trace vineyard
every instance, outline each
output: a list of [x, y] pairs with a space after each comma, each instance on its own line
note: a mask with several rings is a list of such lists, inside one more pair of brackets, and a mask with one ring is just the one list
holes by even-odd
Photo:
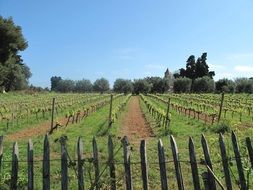
[[[137, 96], [118, 94], [97, 94], [93, 93], [81, 94], [67, 94], [47, 93], [29, 94], [11, 93], [7, 94], [0, 94], [0, 137], [0, 177], [0, 189], [24, 189], [52, 189], [149, 189], [198, 189], [202, 189], [209, 183], [216, 184], [214, 189], [253, 189], [253, 184], [253, 154], [251, 138], [253, 134], [253, 96], [246, 94], [143, 94]], [[204, 176], [209, 174], [209, 182]]]

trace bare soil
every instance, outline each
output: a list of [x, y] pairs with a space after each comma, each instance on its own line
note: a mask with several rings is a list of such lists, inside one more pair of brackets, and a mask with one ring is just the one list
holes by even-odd
[[[34, 127], [30, 128], [26, 128], [17, 132], [6, 136], [6, 140], [15, 141], [17, 141], [23, 139], [27, 139], [38, 136], [47, 134], [50, 130], [51, 126], [51, 121], [46, 121], [48, 122], [41, 123]], [[68, 118], [62, 118], [57, 120], [59, 123], [64, 124], [67, 122]]]
[[154, 134], [151, 128], [148, 123], [145, 119], [144, 115], [140, 107], [139, 98], [139, 96], [132, 96], [130, 100], [129, 101], [128, 110], [124, 117], [123, 118], [121, 124], [121, 128], [119, 133], [121, 137], [127, 136], [131, 144], [132, 143], [138, 143], [143, 139], [147, 140], [151, 137], [154, 137]]

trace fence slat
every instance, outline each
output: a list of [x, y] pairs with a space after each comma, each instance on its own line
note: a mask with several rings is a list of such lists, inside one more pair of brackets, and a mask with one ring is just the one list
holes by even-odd
[[123, 149], [124, 161], [125, 174], [126, 186], [126, 190], [133, 190], [132, 181], [131, 170], [130, 153], [129, 146], [129, 142], [126, 136], [124, 136], [124, 138], [122, 140]]
[[115, 172], [114, 157], [114, 147], [112, 139], [110, 135], [109, 134], [108, 141], [108, 161], [110, 173], [110, 186], [111, 190], [116, 190], [116, 176]]
[[246, 139], [246, 144], [248, 151], [249, 156], [251, 164], [251, 168], [253, 168], [253, 149], [252, 145], [251, 140], [248, 136]]
[[33, 190], [34, 188], [34, 169], [33, 154], [33, 144], [31, 139], [28, 140], [27, 154], [27, 158], [28, 172], [28, 190]]
[[100, 168], [99, 170], [98, 150], [97, 143], [95, 137], [94, 137], [92, 142], [93, 150], [93, 163], [95, 171], [95, 180], [94, 184], [95, 183], [94, 185], [96, 190], [98, 190], [100, 186], [99, 184]]
[[192, 138], [190, 136], [189, 141], [189, 151], [190, 161], [192, 173], [193, 182], [194, 186], [194, 190], [199, 190], [201, 189], [200, 186], [199, 176], [198, 171], [198, 167], [196, 158], [195, 149], [194, 143]]
[[64, 190], [68, 190], [68, 162], [66, 146], [66, 140], [63, 136], [60, 141], [61, 145], [61, 189]]
[[0, 173], [1, 171], [2, 165], [3, 151], [3, 136], [0, 136]]
[[233, 147], [236, 161], [238, 173], [241, 187], [242, 190], [246, 190], [247, 187], [245, 178], [243, 170], [242, 161], [241, 163], [241, 158], [239, 150], [239, 147], [237, 141], [236, 136], [233, 131], [231, 136]]
[[77, 147], [77, 157], [78, 161], [77, 159], [78, 163], [77, 162], [78, 170], [77, 168], [78, 172], [78, 190], [84, 190], [84, 179], [83, 172], [84, 174], [83, 167], [83, 158], [84, 160], [83, 153], [83, 143], [81, 137], [78, 138]]
[[42, 173], [43, 179], [43, 190], [50, 190], [50, 150], [48, 136], [47, 134], [44, 139], [44, 145], [43, 162], [43, 175]]
[[175, 140], [173, 136], [171, 134], [170, 137], [171, 149], [172, 151], [174, 163], [176, 174], [177, 181], [178, 187], [179, 190], [184, 190], [184, 186], [182, 174], [181, 167], [179, 159], [179, 154], [177, 145]]
[[224, 138], [222, 134], [220, 134], [219, 137], [219, 142], [221, 154], [223, 167], [225, 177], [226, 187], [227, 185], [227, 190], [232, 190], [232, 185], [229, 169], [228, 161], [227, 157], [226, 148], [224, 141]]
[[159, 161], [160, 173], [161, 185], [161, 189], [164, 190], [168, 190], [167, 177], [166, 168], [165, 157], [163, 144], [161, 139], [159, 139], [158, 144], [158, 153]]
[[[208, 144], [204, 135], [202, 134], [201, 138], [201, 142], [202, 146], [205, 159], [206, 166], [207, 164], [212, 171], [213, 169], [212, 164], [209, 151]], [[208, 172], [208, 176], [209, 186], [211, 189], [212, 190], [216, 190], [216, 186], [214, 177], [213, 176], [210, 172]]]
[[12, 190], [16, 190], [18, 189], [18, 185], [17, 187], [18, 184], [17, 182], [18, 180], [18, 164], [19, 154], [18, 145], [16, 141], [13, 146], [12, 159], [12, 164], [11, 179], [10, 189]]
[[144, 140], [142, 140], [140, 146], [140, 150], [141, 166], [142, 174], [143, 188], [144, 190], [148, 190], [149, 189], [148, 184], [148, 168], [147, 163], [146, 148], [146, 141]]

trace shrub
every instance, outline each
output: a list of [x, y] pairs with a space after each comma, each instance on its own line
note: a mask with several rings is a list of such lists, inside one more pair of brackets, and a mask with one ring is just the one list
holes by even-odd
[[231, 130], [231, 123], [229, 121], [225, 120], [217, 124], [212, 126], [211, 128], [211, 132], [212, 131], [216, 133], [220, 133], [224, 134], [226, 132], [230, 132]]

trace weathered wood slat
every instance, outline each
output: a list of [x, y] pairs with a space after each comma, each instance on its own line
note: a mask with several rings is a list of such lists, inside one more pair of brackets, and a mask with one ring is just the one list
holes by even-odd
[[246, 139], [246, 144], [248, 151], [249, 156], [251, 164], [251, 168], [253, 168], [253, 149], [252, 145], [251, 140], [248, 136]]
[[224, 186], [222, 184], [215, 174], [213, 172], [209, 166], [207, 164], [206, 166], [208, 170], [208, 172], [210, 172], [212, 176], [213, 176], [215, 180], [218, 184], [222, 190], [225, 190]]
[[99, 165], [98, 150], [97, 143], [95, 137], [94, 137], [92, 142], [93, 150], [93, 163], [95, 171], [95, 189], [98, 190], [100, 188], [99, 181], [100, 172]]
[[[212, 171], [213, 169], [212, 164], [210, 156], [208, 144], [204, 135], [202, 134], [201, 138], [201, 142], [204, 155], [205, 159], [206, 166], [207, 165], [209, 166]], [[208, 172], [209, 174], [208, 178], [209, 184], [209, 188], [210, 186], [211, 190], [216, 190], [216, 186], [214, 177], [210, 174], [210, 172]]]
[[166, 162], [165, 157], [163, 144], [161, 139], [159, 139], [158, 144], [158, 154], [159, 162], [160, 172], [161, 188], [163, 190], [168, 190], [167, 177], [166, 166]]
[[219, 137], [219, 142], [221, 154], [223, 167], [225, 178], [225, 179], [227, 190], [232, 190], [232, 185], [230, 173], [229, 169], [228, 160], [226, 149], [225, 143], [224, 142], [224, 138], [222, 134], [220, 134]]
[[195, 148], [193, 139], [190, 136], [189, 141], [189, 152], [190, 160], [192, 175], [194, 187], [194, 190], [198, 190], [202, 189], [200, 187], [199, 175], [198, 170], [197, 160], [196, 159]]
[[78, 161], [77, 165], [78, 169], [77, 168], [78, 176], [78, 190], [84, 190], [84, 179], [83, 172], [84, 174], [83, 167], [83, 159], [84, 161], [83, 152], [83, 142], [81, 138], [81, 137], [78, 138], [77, 147], [77, 163]]
[[28, 173], [28, 190], [33, 190], [34, 188], [34, 169], [33, 154], [33, 144], [31, 139], [30, 138], [28, 142], [27, 153], [27, 157]]
[[241, 189], [242, 190], [246, 190], [247, 188], [246, 182], [243, 170], [243, 166], [241, 160], [240, 152], [239, 151], [239, 147], [237, 141], [236, 135], [235, 135], [233, 131], [231, 137], [232, 138], [232, 142], [235, 156], [237, 167], [239, 178]]
[[12, 159], [12, 164], [11, 179], [10, 189], [13, 190], [17, 190], [18, 188], [18, 169], [19, 163], [18, 165], [19, 158], [19, 154], [18, 145], [16, 141], [13, 146]]
[[49, 144], [48, 135], [46, 135], [44, 139], [44, 145], [43, 162], [43, 175], [42, 173], [43, 181], [43, 190], [50, 190], [50, 148]]
[[60, 143], [61, 141], [61, 189], [64, 190], [68, 190], [68, 162], [66, 146], [66, 142], [65, 138], [61, 138]]
[[126, 136], [122, 139], [123, 151], [124, 160], [125, 176], [126, 186], [126, 190], [133, 190], [132, 180], [131, 169], [130, 153], [129, 146], [129, 142], [127, 137]]
[[172, 151], [174, 163], [176, 174], [177, 181], [178, 187], [179, 190], [184, 190], [184, 186], [182, 174], [180, 162], [179, 158], [179, 154], [177, 145], [175, 140], [173, 136], [171, 134], [170, 137], [171, 149]]
[[110, 189], [112, 190], [116, 190], [116, 176], [115, 171], [114, 156], [114, 147], [113, 142], [111, 136], [109, 136], [108, 139], [108, 161], [110, 173]]
[[146, 141], [144, 140], [142, 140], [140, 146], [140, 151], [141, 167], [142, 174], [143, 188], [144, 190], [148, 190], [149, 189], [148, 182], [148, 166], [147, 162], [146, 147]]

